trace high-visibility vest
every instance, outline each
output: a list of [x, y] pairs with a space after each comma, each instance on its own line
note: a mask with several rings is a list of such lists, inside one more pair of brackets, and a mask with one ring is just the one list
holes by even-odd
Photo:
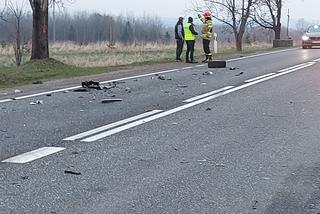
[[187, 41], [192, 41], [196, 39], [196, 35], [193, 34], [189, 28], [190, 28], [191, 24], [192, 23], [186, 23], [184, 27], [185, 39]]

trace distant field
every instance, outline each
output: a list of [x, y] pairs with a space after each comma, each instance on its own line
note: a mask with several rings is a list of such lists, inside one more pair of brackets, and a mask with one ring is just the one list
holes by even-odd
[[[50, 46], [50, 57], [69, 65], [80, 67], [107, 67], [112, 66], [127, 65], [135, 63], [154, 62], [160, 62], [173, 61], [175, 58], [175, 44], [161, 44], [157, 43], [139, 44], [128, 46], [117, 44], [112, 48], [109, 47], [107, 43], [101, 43], [84, 45], [80, 45], [72, 43], [56, 43]], [[10, 45], [4, 48], [0, 48], [0, 67], [9, 67], [14, 66], [14, 54], [13, 49]], [[245, 45], [244, 50], [247, 51], [252, 51], [260, 49], [266, 49], [271, 47], [271, 44], [264, 43], [260, 44]], [[219, 48], [219, 53], [231, 53], [235, 51], [233, 44], [221, 44]], [[195, 56], [202, 58], [202, 48], [200, 42], [197, 43]], [[24, 62], [28, 61], [30, 57], [27, 53], [24, 57]]]

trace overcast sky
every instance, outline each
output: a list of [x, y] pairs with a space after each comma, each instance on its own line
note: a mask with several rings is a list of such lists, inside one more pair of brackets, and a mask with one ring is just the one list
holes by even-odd
[[[149, 15], [155, 14], [160, 17], [167, 18], [172, 18], [176, 17], [180, 15], [188, 15], [185, 13], [185, 9], [191, 6], [190, 0], [126, 0], [119, 1], [121, 0], [73, 0], [75, 3], [68, 6], [68, 10], [72, 11], [83, 10], [114, 14], [127, 13], [133, 14], [137, 16], [143, 15], [145, 13]], [[290, 8], [293, 19], [304, 18], [311, 21], [320, 20], [320, 0], [286, 0], [286, 8]], [[284, 15], [288, 14], [286, 9], [285, 9]]]

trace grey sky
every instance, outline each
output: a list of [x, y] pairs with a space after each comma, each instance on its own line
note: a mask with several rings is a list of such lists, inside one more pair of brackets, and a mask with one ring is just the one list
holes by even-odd
[[[122, 13], [126, 14], [127, 13], [133, 14], [139, 16], [145, 13], [149, 15], [155, 14], [160, 17], [164, 17], [171, 18], [176, 17], [180, 15], [185, 15], [185, 9], [191, 6], [190, 0], [128, 0], [122, 1], [118, 0], [72, 0], [76, 2], [68, 7], [70, 11], [82, 10], [95, 11], [105, 13], [117, 14]], [[319, 10], [320, 6], [320, 0], [286, 0], [286, 8], [290, 8], [293, 19], [304, 18], [311, 21], [320, 20], [320, 14]], [[284, 14], [286, 15], [288, 9], [284, 9]]]

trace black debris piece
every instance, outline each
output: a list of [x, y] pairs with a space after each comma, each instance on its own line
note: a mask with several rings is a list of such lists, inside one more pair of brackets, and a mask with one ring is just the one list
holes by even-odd
[[166, 80], [166, 79], [165, 75], [160, 75], [159, 74], [158, 79], [162, 80]]
[[252, 209], [253, 208], [255, 211], [257, 209], [258, 201], [256, 199], [253, 203]]
[[226, 68], [226, 63], [227, 65], [226, 61], [220, 60], [212, 60], [214, 61], [209, 61], [208, 64], [208, 68]]
[[212, 110], [209, 106], [206, 110], [207, 111], [211, 111]]
[[118, 102], [122, 102], [122, 99], [105, 99], [100, 102], [102, 103], [107, 103]]
[[80, 172], [76, 172], [68, 170], [65, 170], [64, 173], [66, 174], [77, 175], [81, 175], [81, 173]]
[[236, 76], [240, 76], [244, 74], [244, 72], [241, 72], [235, 75]]
[[32, 84], [43, 84], [43, 82], [39, 80], [37, 81], [32, 82]]
[[79, 88], [72, 91], [76, 92], [88, 92], [88, 89], [84, 88]]
[[177, 85], [178, 88], [187, 88], [189, 86], [185, 85]]
[[51, 94], [46, 94], [46, 96], [51, 97], [53, 95]]
[[82, 87], [84, 88], [88, 88], [92, 89], [101, 90], [100, 84], [99, 82], [91, 81], [93, 80], [89, 81], [82, 82]]
[[239, 68], [234, 67], [230, 67], [229, 70], [235, 70]]

